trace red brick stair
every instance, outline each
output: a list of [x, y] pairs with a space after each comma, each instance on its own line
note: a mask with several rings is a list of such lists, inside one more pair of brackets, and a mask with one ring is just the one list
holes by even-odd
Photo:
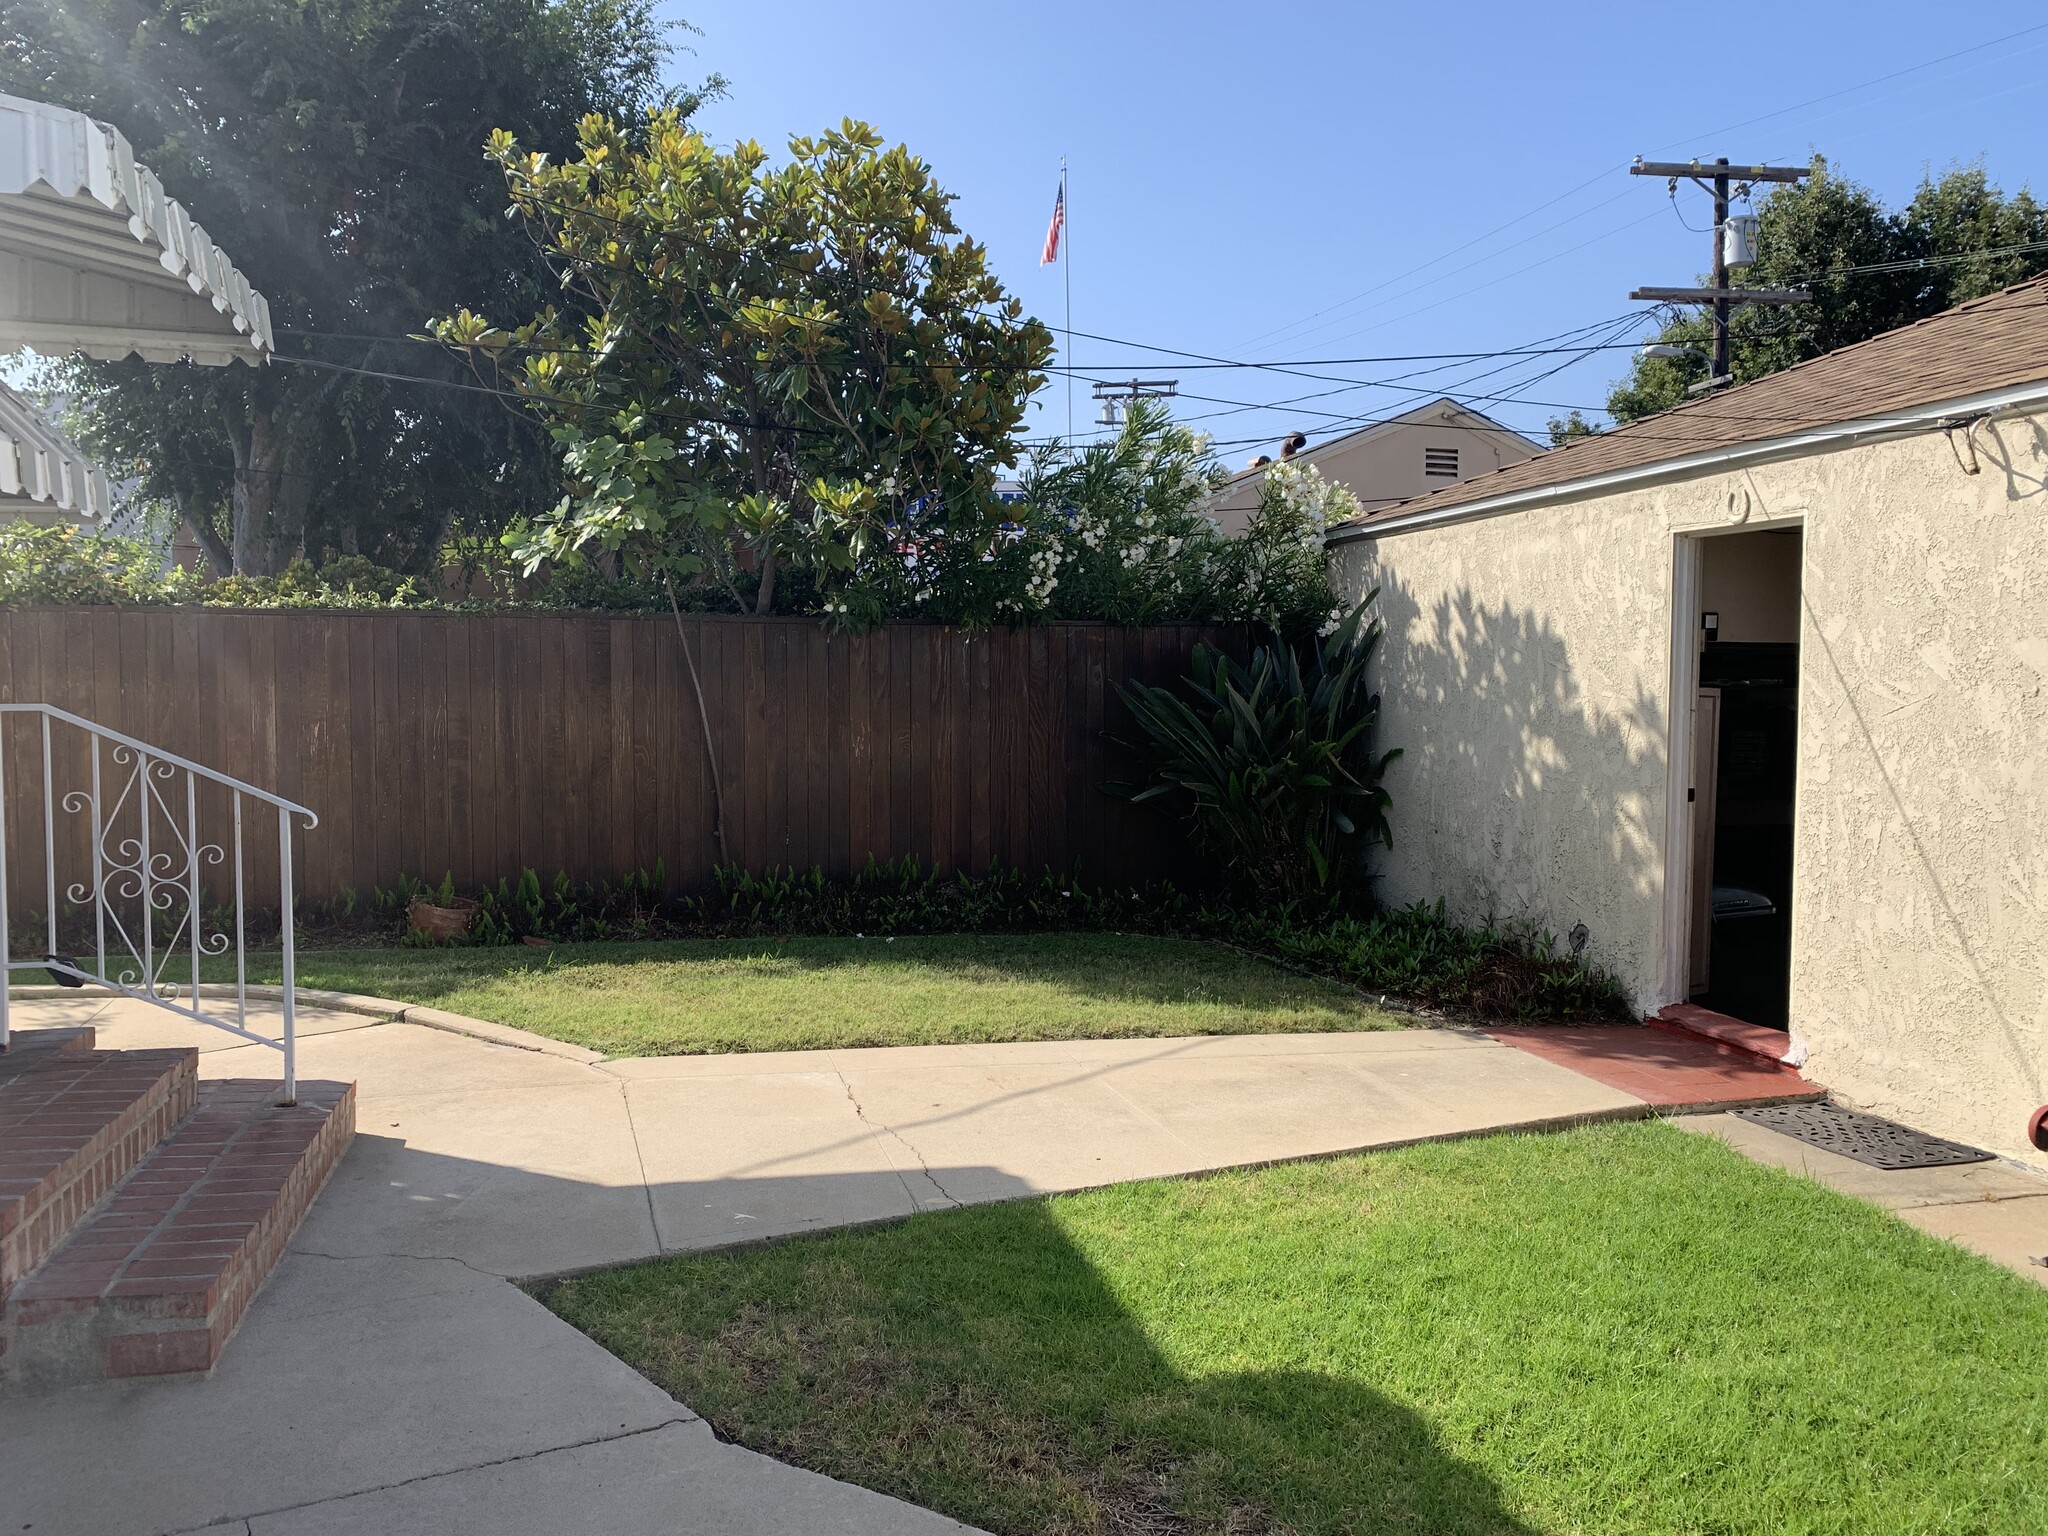
[[277, 1083], [257, 1080], [197, 1081], [195, 1051], [102, 1052], [52, 1039], [59, 1031], [24, 1031], [0, 1058], [0, 1221], [12, 1267], [0, 1287], [0, 1388], [210, 1369], [354, 1135], [354, 1085], [301, 1082], [296, 1106], [277, 1106]]
[[[198, 1097], [196, 1049], [113, 1052], [94, 1051], [89, 1031], [22, 1031], [3, 1058], [0, 1073], [0, 1295], [41, 1263], [84, 1215], [108, 1195], [195, 1106]], [[40, 1040], [45, 1033], [66, 1038]]]

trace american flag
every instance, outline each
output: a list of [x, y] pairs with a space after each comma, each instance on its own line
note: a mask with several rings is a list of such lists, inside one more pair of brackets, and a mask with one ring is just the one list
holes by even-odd
[[1047, 233], [1041, 260], [1042, 265], [1058, 261], [1065, 220], [1065, 185], [1063, 177]]

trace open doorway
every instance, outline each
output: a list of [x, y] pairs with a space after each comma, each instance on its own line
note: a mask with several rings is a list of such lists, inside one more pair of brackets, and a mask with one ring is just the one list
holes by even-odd
[[1788, 1028], [1791, 934], [1794, 802], [1797, 751], [1801, 529], [1764, 529], [1700, 540], [1696, 691], [1692, 723], [1691, 817], [1692, 917], [1687, 990], [1689, 1001], [1747, 1022], [1776, 1029]]

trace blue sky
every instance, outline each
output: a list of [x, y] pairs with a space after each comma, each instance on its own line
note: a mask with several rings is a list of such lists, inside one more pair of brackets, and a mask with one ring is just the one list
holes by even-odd
[[[2048, 193], [2048, 137], [2039, 114], [2048, 25], [2021, 11], [1951, 12], [1889, 0], [1778, 7], [1725, 20], [1708, 40], [1674, 8], [1630, 5], [1251, 5], [898, 0], [866, 7], [812, 0], [687, 0], [666, 10], [700, 28], [676, 74], [723, 73], [731, 88], [700, 120], [712, 137], [770, 145], [855, 115], [914, 148], [958, 198], [957, 215], [1028, 309], [1059, 329], [1067, 274], [1038, 262], [1063, 154], [1069, 161], [1074, 330], [1240, 361], [1275, 363], [1498, 349], [1564, 336], [1631, 340], [1629, 289], [1640, 283], [1689, 283], [1707, 262], [1706, 200], [1682, 185], [1675, 212], [1662, 182], [1625, 174], [1633, 155], [1801, 164], [1814, 150], [1895, 204], [1928, 172], [1980, 159], [1998, 184]], [[1316, 380], [1269, 370], [1211, 370], [1134, 346], [1076, 339], [1070, 359], [1102, 376], [1179, 377], [1181, 417], [1201, 421], [1233, 464], [1294, 427], [1321, 441], [1353, 417], [1392, 414], [1440, 383], [1494, 415], [1532, 433], [1563, 406], [1598, 407], [1628, 353], [1599, 351], [1539, 380], [1560, 358], [1480, 362], [1417, 378], [1420, 361], [1315, 366]], [[1067, 396], [1055, 382], [1034, 411], [1033, 433], [1065, 433]], [[1094, 417], [1086, 384], [1076, 390], [1074, 425], [1084, 436]], [[1406, 374], [1407, 389], [1346, 386]]]

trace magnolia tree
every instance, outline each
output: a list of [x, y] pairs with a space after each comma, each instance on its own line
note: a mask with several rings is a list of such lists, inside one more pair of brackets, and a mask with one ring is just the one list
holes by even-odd
[[[577, 310], [549, 310], [511, 329], [467, 311], [435, 323], [436, 336], [485, 355], [550, 423], [564, 463], [569, 493], [553, 511], [521, 526], [512, 541], [524, 567], [616, 559], [642, 574], [707, 587], [752, 610], [821, 609], [852, 625], [877, 622], [929, 573], [976, 564], [1000, 532], [994, 478], [1016, 461], [1015, 435], [1053, 342], [989, 273], [983, 248], [957, 231], [948, 196], [922, 161], [855, 121], [817, 138], [793, 138], [782, 166], [751, 141], [721, 151], [674, 113], [657, 113], [635, 129], [595, 115], [581, 124], [578, 154], [558, 162], [497, 133], [488, 149], [507, 177], [513, 211], [527, 222]], [[896, 591], [876, 571], [897, 570]]]

